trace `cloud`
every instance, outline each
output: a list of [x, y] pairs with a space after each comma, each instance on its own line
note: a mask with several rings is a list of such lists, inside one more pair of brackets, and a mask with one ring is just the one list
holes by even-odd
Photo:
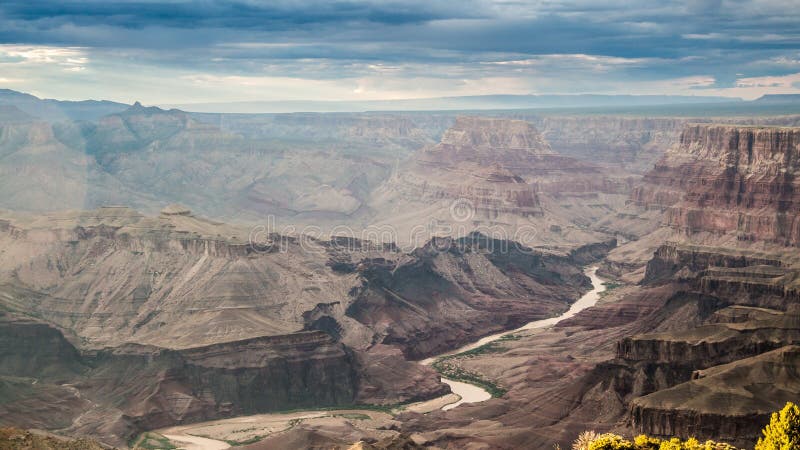
[[87, 60], [83, 49], [78, 48], [18, 45], [0, 45], [0, 54], [4, 59], [0, 61], [4, 61], [14, 63], [22, 62], [65, 65], [76, 65], [85, 64]]
[[[113, 99], [145, 98], [157, 93], [147, 85], [153, 79], [174, 87], [165, 95], [182, 97], [174, 101], [186, 102], [285, 95], [292, 98], [303, 93], [296, 86], [314, 87], [306, 95], [346, 96], [453, 95], [464, 93], [553, 92], [685, 92], [728, 95], [776, 86], [738, 86], [738, 79], [788, 76], [796, 72], [800, 38], [800, 11], [791, 0], [686, 0], [629, 2], [624, 0], [557, 0], [541, 1], [467, 0], [456, 2], [441, 0], [270, 0], [175, 0], [164, 2], [145, 0], [102, 1], [98, 0], [6, 0], [0, 4], [0, 65], [4, 78], [20, 80], [15, 86], [59, 97], [79, 98], [99, 86]], [[216, 98], [192, 98], [215, 94], [198, 81], [229, 80], [235, 88], [218, 89]], [[254, 92], [251, 82], [263, 83], [270, 88]]]
[[716, 78], [709, 76], [694, 76], [692, 77], [688, 77], [680, 78], [668, 81], [671, 85], [682, 88], [693, 89], [706, 88], [710, 87], [715, 86], [716, 82]]
[[793, 74], [782, 76], [775, 76], [753, 77], [737, 79], [736, 87], [741, 88], [756, 88], [760, 87], [773, 88], [784, 88], [788, 89], [794, 87], [795, 83], [800, 82], [800, 73]]
[[714, 40], [725, 39], [729, 37], [724, 34], [720, 33], [689, 33], [681, 35], [684, 39], [705, 40]]

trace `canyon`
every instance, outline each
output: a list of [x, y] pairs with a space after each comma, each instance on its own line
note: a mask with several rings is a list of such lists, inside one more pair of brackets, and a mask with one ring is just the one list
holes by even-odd
[[[773, 224], [792, 222], [797, 211], [790, 194], [798, 147], [794, 128], [705, 124], [685, 126], [678, 141], [631, 192], [631, 206], [646, 210], [664, 210], [659, 229], [610, 251], [601, 271], [620, 285], [603, 297], [597, 305], [547, 330], [520, 333], [487, 351], [466, 353], [454, 361], [464, 370], [494, 381], [508, 391], [503, 397], [448, 413], [408, 418], [405, 431], [417, 433], [419, 442], [434, 446], [469, 445], [503, 448], [550, 448], [554, 442], [566, 447], [582, 430], [612, 431], [628, 435], [679, 436], [722, 441], [746, 448], [752, 446], [771, 413], [799, 394], [795, 357], [798, 332], [797, 300], [798, 254], [789, 233]], [[674, 221], [681, 210], [695, 209], [702, 218], [688, 227]], [[744, 239], [739, 236], [752, 220], [765, 224], [764, 228]], [[738, 224], [717, 217], [742, 216]]]
[[88, 434], [118, 446], [143, 431], [182, 422], [304, 407], [358, 404], [395, 404], [431, 398], [448, 392], [434, 371], [410, 361], [485, 335], [566, 310], [588, 285], [578, 262], [569, 257], [519, 249], [506, 253], [506, 244], [475, 234], [456, 240], [439, 238], [409, 254], [390, 246], [350, 239], [319, 241], [297, 236], [272, 236], [279, 245], [270, 249], [255, 247], [241, 238], [248, 231], [196, 217], [186, 208], [171, 207], [155, 218], [120, 206], [90, 211], [29, 216], [16, 213], [3, 216], [0, 257], [4, 384], [8, 396], [2, 416], [15, 419], [8, 425], [57, 429], [70, 433]]
[[[356, 442], [438, 448], [567, 448], [582, 430], [709, 438], [749, 448], [770, 414], [800, 393], [797, 369], [800, 334], [800, 198], [800, 116], [642, 116], [529, 111], [248, 114], [212, 114], [108, 103], [62, 105], [9, 96], [0, 110], [0, 316], [0, 425], [94, 439], [118, 447], [199, 433], [202, 439], [230, 438], [251, 448], [347, 447]], [[441, 380], [452, 372], [491, 389], [491, 398], [462, 403]], [[259, 418], [259, 432], [238, 432], [249, 417]], [[591, 290], [600, 296], [586, 309], [577, 300]], [[218, 422], [230, 428], [224, 436], [210, 435]]]

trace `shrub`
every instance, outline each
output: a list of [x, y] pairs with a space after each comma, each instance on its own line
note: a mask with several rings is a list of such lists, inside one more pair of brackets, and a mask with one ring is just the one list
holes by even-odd
[[755, 446], [755, 450], [794, 450], [800, 448], [800, 408], [789, 401], [781, 411], [773, 413], [769, 424], [762, 430], [763, 436]]
[[[657, 438], [640, 435], [635, 438], [633, 442], [629, 441], [618, 435], [607, 433], [608, 434], [597, 435], [593, 432], [583, 432], [573, 446], [573, 450], [736, 450], [736, 448], [729, 445], [712, 441], [707, 441], [701, 444], [696, 438], [691, 438], [685, 441], [675, 438], [668, 440], [662, 440]], [[589, 445], [584, 444], [586, 439], [590, 440]]]
[[589, 450], [589, 445], [600, 436], [594, 431], [583, 431], [578, 437], [572, 444], [572, 450]]
[[636, 450], [634, 444], [618, 435], [607, 433], [599, 436], [589, 444], [588, 450]]
[[634, 438], [634, 443], [636, 450], [659, 450], [662, 441], [660, 439], [646, 436], [647, 435], [640, 435]]
[[[579, 435], [573, 444], [572, 450], [736, 450], [736, 448], [728, 444], [714, 442], [709, 440], [701, 444], [695, 437], [682, 442], [678, 437], [667, 440], [641, 435], [634, 438], [633, 442], [629, 441], [618, 435], [610, 433], [598, 434], [593, 431], [585, 431]], [[800, 407], [789, 401], [783, 409], [772, 414], [770, 422], [762, 431], [763, 436], [755, 446], [755, 450], [800, 450]]]

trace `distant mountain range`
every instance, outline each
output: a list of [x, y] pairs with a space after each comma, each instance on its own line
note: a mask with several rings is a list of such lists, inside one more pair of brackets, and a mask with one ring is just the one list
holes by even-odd
[[800, 94], [771, 94], [767, 95], [763, 95], [754, 101], [758, 103], [781, 104], [800, 104]]
[[575, 95], [490, 95], [391, 100], [355, 101], [262, 101], [203, 103], [164, 105], [194, 112], [244, 113], [285, 112], [351, 112], [374, 111], [426, 111], [449, 110], [484, 110], [583, 107], [607, 107], [684, 104], [698, 104], [744, 102], [739, 98], [702, 96], [636, 95], [610, 95], [579, 94]]
[[71, 120], [96, 120], [104, 116], [124, 111], [130, 105], [104, 100], [67, 101], [48, 99], [42, 99], [29, 94], [7, 89], [0, 89], [0, 105], [13, 106], [27, 114], [38, 118], [50, 121]]
[[[683, 115], [687, 114], [700, 116], [750, 113], [753, 108], [776, 114], [795, 113], [794, 106], [800, 106], [800, 94], [764, 95], [753, 101], [745, 101], [739, 98], [711, 96], [631, 95], [611, 95], [577, 94], [573, 95], [492, 95], [393, 100], [355, 101], [254, 101], [157, 105], [166, 108], [176, 108], [184, 111], [200, 113], [242, 113], [249, 114], [315, 112], [422, 111], [545, 110], [584, 111], [596, 113], [614, 113]], [[105, 100], [67, 101], [51, 99], [42, 99], [33, 95], [8, 89], [0, 89], [0, 106], [5, 107], [3, 114], [12, 114], [8, 108], [13, 107], [30, 116], [52, 122], [67, 120], [81, 120], [94, 121], [107, 115], [120, 113], [131, 105]]]

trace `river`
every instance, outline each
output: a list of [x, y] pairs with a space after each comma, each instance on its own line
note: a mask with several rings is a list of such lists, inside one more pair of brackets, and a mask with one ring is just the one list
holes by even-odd
[[[187, 425], [177, 426], [157, 431], [165, 437], [181, 446], [180, 449], [195, 450], [218, 450], [230, 448], [230, 444], [223, 440], [220, 427], [229, 427], [229, 432], [236, 432], [246, 421], [250, 427], [256, 426], [249, 422], [255, 422], [265, 429], [270, 428], [268, 435], [276, 429], [289, 429], [293, 420], [339, 414], [348, 412], [369, 415], [378, 413], [367, 410], [334, 410], [323, 413], [316, 411], [295, 412], [290, 414], [284, 413], [265, 414]], [[572, 304], [568, 311], [557, 317], [531, 322], [517, 329], [491, 335], [472, 343], [434, 357], [423, 360], [422, 364], [429, 365], [437, 358], [467, 351], [496, 340], [505, 335], [521, 331], [548, 327], [572, 316], [596, 303], [605, 287], [602, 280], [596, 276], [597, 266], [584, 270], [591, 280], [593, 288]], [[427, 412], [439, 409], [449, 410], [465, 403], [474, 403], [489, 400], [492, 396], [481, 387], [463, 382], [442, 378], [442, 381], [450, 386], [452, 392], [461, 398], [457, 401], [442, 405], [450, 399], [446, 396], [414, 404], [418, 406], [425, 405], [417, 412]], [[212, 432], [203, 428], [213, 426], [219, 436], [204, 436]], [[279, 426], [272, 422], [283, 420], [287, 423]], [[415, 405], [410, 405], [407, 409], [413, 409]]]
[[[557, 317], [534, 321], [516, 329], [487, 336], [475, 342], [461, 347], [455, 350], [422, 360], [420, 364], [431, 365], [437, 358], [456, 354], [471, 350], [497, 340], [506, 335], [522, 331], [550, 327], [563, 320], [574, 316], [579, 312], [596, 304], [601, 294], [606, 288], [602, 280], [596, 274], [598, 267], [590, 267], [585, 270], [585, 274], [590, 278], [593, 288], [570, 306], [569, 310]], [[442, 377], [442, 382], [449, 385], [452, 392], [461, 397], [459, 401], [442, 406], [441, 410], [449, 410], [465, 403], [482, 402], [491, 399], [491, 394], [479, 386]]]

